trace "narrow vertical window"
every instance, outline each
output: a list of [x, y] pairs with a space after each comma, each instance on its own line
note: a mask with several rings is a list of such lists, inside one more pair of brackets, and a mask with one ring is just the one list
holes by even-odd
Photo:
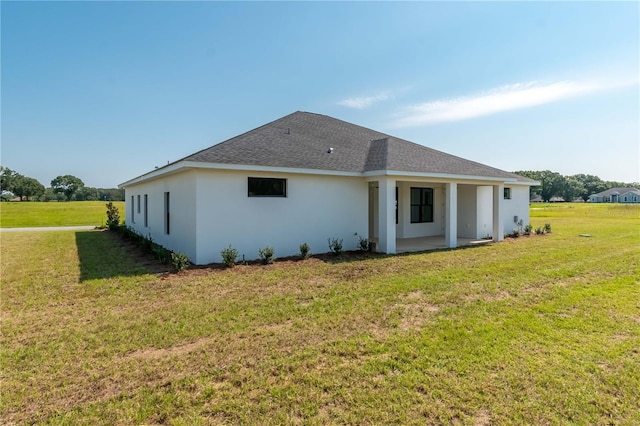
[[144, 226], [147, 227], [148, 227], [148, 196], [146, 193], [144, 196]]
[[131, 214], [131, 222], [134, 223], [135, 223], [134, 208], [134, 197], [132, 194], [131, 199], [131, 210], [130, 208]]
[[398, 222], [398, 188], [396, 185], [395, 192], [395, 223], [397, 226]]
[[164, 208], [165, 216], [164, 214], [165, 224], [165, 232], [166, 234], [170, 234], [170, 193], [165, 191], [164, 196]]
[[139, 195], [137, 195], [137, 213], [140, 214], [141, 210], [141, 196]]
[[503, 198], [506, 199], [511, 199], [511, 188], [505, 187], [503, 193], [504, 191]]

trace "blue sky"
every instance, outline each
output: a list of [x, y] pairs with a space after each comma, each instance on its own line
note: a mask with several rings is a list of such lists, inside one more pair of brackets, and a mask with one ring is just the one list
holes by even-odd
[[564, 174], [591, 173], [607, 180], [640, 181], [640, 32], [640, 4], [636, 2], [613, 3], [495, 2], [355, 3], [147, 2], [1, 2], [1, 102], [1, 164], [48, 185], [56, 175], [74, 174], [90, 186], [109, 187], [298, 110], [322, 113], [506, 170], [553, 170]]

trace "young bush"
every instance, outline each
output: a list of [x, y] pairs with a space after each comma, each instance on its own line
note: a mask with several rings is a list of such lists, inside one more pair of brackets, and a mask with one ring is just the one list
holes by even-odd
[[544, 228], [542, 227], [537, 227], [535, 230], [535, 234], [540, 235], [544, 234]]
[[512, 234], [510, 236], [514, 238], [518, 238], [521, 234], [519, 229], [515, 228], [514, 227]]
[[171, 255], [172, 265], [177, 272], [179, 272], [187, 269], [190, 265], [190, 261], [187, 255], [183, 253], [171, 253]]
[[343, 239], [333, 238], [329, 238], [328, 241], [329, 248], [332, 253], [337, 256], [341, 254], [343, 251]]
[[305, 242], [299, 246], [300, 254], [303, 259], [307, 259], [310, 255], [310, 246]]
[[369, 241], [368, 239], [361, 236], [359, 236], [359, 240], [358, 245], [360, 250], [363, 251], [368, 251], [370, 246]]
[[141, 244], [141, 248], [148, 253], [149, 253], [153, 254], [153, 250], [154, 244], [153, 240], [150, 234], [149, 233], [147, 237], [142, 237]]
[[118, 208], [111, 202], [106, 204], [107, 211], [106, 212], [107, 217], [106, 226], [111, 230], [117, 230], [120, 224], [120, 217]]
[[157, 259], [160, 264], [167, 264], [169, 257], [169, 251], [163, 247], [159, 245], [154, 243], [152, 247], [152, 253], [156, 259]]
[[545, 223], [544, 228], [544, 232], [549, 233], [551, 233], [551, 224], [549, 223]]
[[524, 228], [524, 233], [525, 235], [529, 235], [532, 232], [533, 228], [531, 224], [527, 224]]
[[273, 263], [274, 259], [274, 248], [271, 246], [267, 246], [263, 249], [259, 249], [258, 251], [260, 258], [265, 265]]
[[234, 266], [235, 266], [236, 261], [238, 256], [238, 250], [234, 248], [233, 249], [230, 243], [229, 246], [221, 251], [222, 260], [226, 267], [230, 268]]

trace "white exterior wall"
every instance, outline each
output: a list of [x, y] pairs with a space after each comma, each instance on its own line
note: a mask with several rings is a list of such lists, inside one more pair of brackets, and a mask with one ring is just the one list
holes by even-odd
[[493, 205], [492, 192], [493, 190], [491, 186], [463, 185], [458, 185], [458, 237], [465, 238], [479, 239], [492, 236], [493, 228]]
[[503, 232], [510, 234], [519, 226], [514, 221], [514, 216], [518, 216], [518, 221], [523, 220], [523, 227], [530, 223], [529, 206], [529, 187], [525, 185], [512, 185], [514, 186], [505, 185], [505, 188], [511, 188], [511, 199], [502, 199], [503, 219]]
[[457, 228], [458, 232], [458, 237], [465, 238], [478, 238], [477, 221], [478, 205], [477, 186], [473, 185], [458, 185], [458, 224]]
[[[445, 223], [444, 220], [444, 208], [445, 196], [443, 184], [437, 183], [413, 182], [402, 181], [397, 183], [398, 189], [398, 224], [396, 227], [396, 238], [411, 238], [429, 236], [443, 235]], [[430, 223], [411, 223], [410, 196], [412, 187], [419, 188], [433, 188], [434, 206], [433, 217], [434, 221]]]
[[[329, 252], [327, 238], [342, 238], [344, 250], [357, 249], [358, 235], [366, 238], [379, 237], [379, 205], [377, 182], [370, 186], [369, 180], [356, 176], [352, 177], [294, 173], [259, 172], [207, 169], [188, 169], [181, 172], [125, 187], [126, 205], [124, 217], [128, 226], [145, 236], [151, 236], [155, 242], [173, 251], [186, 253], [193, 263], [202, 264], [221, 261], [220, 251], [230, 244], [247, 260], [258, 259], [258, 249], [269, 245], [275, 248], [276, 257], [284, 257], [298, 254], [300, 244], [307, 242], [313, 253]], [[502, 184], [495, 186], [481, 184], [457, 184], [457, 215], [453, 223], [458, 237], [481, 238], [490, 235], [501, 237], [498, 224], [503, 223], [503, 233], [511, 233], [517, 225], [513, 219], [516, 215], [525, 225], [529, 223], [529, 187], [525, 185], [506, 185], [511, 191], [511, 199], [502, 199]], [[396, 181], [398, 189], [398, 223], [395, 229], [396, 238], [412, 238], [445, 234], [445, 184], [441, 182]], [[430, 223], [411, 223], [410, 210], [410, 191], [412, 187], [432, 188], [434, 196], [434, 221]], [[287, 197], [248, 197], [248, 177], [287, 178]], [[171, 228], [169, 236], [165, 233], [164, 192], [171, 193]], [[500, 215], [493, 215], [496, 203], [493, 197], [495, 187], [499, 192]], [[144, 194], [148, 194], [148, 226], [144, 226]], [[137, 195], [141, 196], [141, 210], [137, 211]], [[396, 214], [392, 214], [389, 220], [393, 223]], [[135, 220], [131, 221], [132, 206]]]
[[[309, 243], [312, 254], [329, 252], [327, 238], [342, 238], [344, 250], [357, 249], [358, 235], [368, 239], [368, 184], [363, 178], [261, 172], [198, 170], [196, 178], [197, 222], [197, 258], [191, 260], [196, 263], [203, 264], [222, 261], [220, 252], [230, 244], [239, 251], [241, 260], [244, 254], [246, 260], [258, 259], [258, 250], [269, 245], [274, 247], [276, 257], [284, 257], [298, 254], [300, 243]], [[248, 177], [287, 178], [287, 197], [248, 197]]]
[[[487, 237], [492, 237], [493, 231], [493, 188], [490, 186], [477, 186], [477, 198], [478, 202], [477, 219], [476, 238], [480, 239]], [[528, 213], [528, 188], [527, 191], [527, 202], [526, 207]], [[486, 209], [481, 207], [486, 206]]]
[[[195, 172], [187, 171], [161, 179], [130, 186], [125, 189], [126, 202], [125, 211], [125, 216], [126, 225], [146, 237], [151, 236], [153, 241], [173, 251], [187, 254], [192, 261], [196, 258], [195, 207]], [[165, 234], [164, 196], [165, 191], [170, 193], [170, 234]], [[148, 227], [144, 226], [144, 194], [148, 194]], [[134, 211], [134, 224], [131, 220], [131, 198], [133, 194], [135, 202]], [[137, 210], [137, 195], [141, 196], [141, 207], [139, 214]]]

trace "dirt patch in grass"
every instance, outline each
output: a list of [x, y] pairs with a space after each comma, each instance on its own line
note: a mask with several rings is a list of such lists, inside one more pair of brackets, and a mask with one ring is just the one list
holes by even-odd
[[492, 424], [491, 421], [491, 417], [490, 412], [486, 408], [482, 408], [475, 414], [473, 422], [474, 426], [488, 426]]
[[200, 349], [214, 341], [214, 338], [202, 338], [194, 342], [175, 346], [167, 348], [149, 348], [136, 351], [128, 354], [123, 358], [140, 358], [145, 359], [170, 357], [183, 355]]
[[399, 301], [393, 306], [393, 310], [399, 312], [398, 329], [403, 331], [418, 330], [424, 327], [424, 325], [433, 320], [435, 315], [440, 311], [440, 307], [425, 300], [425, 296], [423, 291], [417, 290], [408, 294]]

